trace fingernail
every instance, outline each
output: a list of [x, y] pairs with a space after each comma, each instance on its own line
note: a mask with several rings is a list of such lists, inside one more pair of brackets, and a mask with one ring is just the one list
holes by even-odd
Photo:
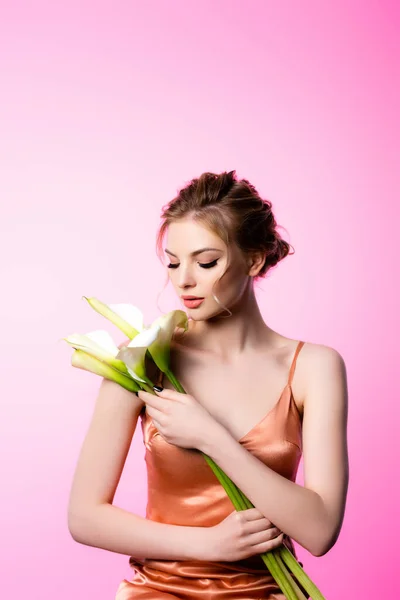
[[162, 392], [164, 388], [159, 386], [153, 386], [153, 389], [157, 392]]

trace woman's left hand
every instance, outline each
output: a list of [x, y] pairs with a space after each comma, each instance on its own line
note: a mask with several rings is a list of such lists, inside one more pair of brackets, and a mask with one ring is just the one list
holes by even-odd
[[146, 405], [146, 410], [152, 419], [157, 429], [167, 442], [185, 448], [195, 448], [200, 450], [207, 438], [211, 436], [218, 423], [203, 406], [191, 395], [165, 388], [160, 392], [156, 391], [156, 395], [141, 390], [137, 394]]

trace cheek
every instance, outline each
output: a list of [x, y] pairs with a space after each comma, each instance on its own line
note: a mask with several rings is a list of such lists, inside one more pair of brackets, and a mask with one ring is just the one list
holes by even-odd
[[236, 298], [241, 292], [245, 284], [245, 280], [243, 277], [243, 273], [238, 270], [235, 270], [225, 274], [221, 281], [216, 284], [214, 290], [218, 297], [224, 298], [228, 301]]

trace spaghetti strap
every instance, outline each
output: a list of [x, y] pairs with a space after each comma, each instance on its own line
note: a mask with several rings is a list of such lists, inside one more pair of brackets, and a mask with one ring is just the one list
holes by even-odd
[[295, 351], [294, 355], [290, 369], [288, 381], [288, 385], [291, 385], [294, 373], [298, 355], [305, 342], [303, 341], [299, 341]]

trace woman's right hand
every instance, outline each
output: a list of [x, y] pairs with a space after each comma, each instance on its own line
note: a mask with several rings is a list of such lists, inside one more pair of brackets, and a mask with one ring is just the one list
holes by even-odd
[[243, 511], [234, 511], [218, 524], [209, 528], [211, 540], [208, 549], [209, 560], [220, 561], [235, 561], [244, 559], [255, 555], [264, 553], [274, 549], [282, 545], [284, 534], [277, 528], [255, 508], [251, 508]]

